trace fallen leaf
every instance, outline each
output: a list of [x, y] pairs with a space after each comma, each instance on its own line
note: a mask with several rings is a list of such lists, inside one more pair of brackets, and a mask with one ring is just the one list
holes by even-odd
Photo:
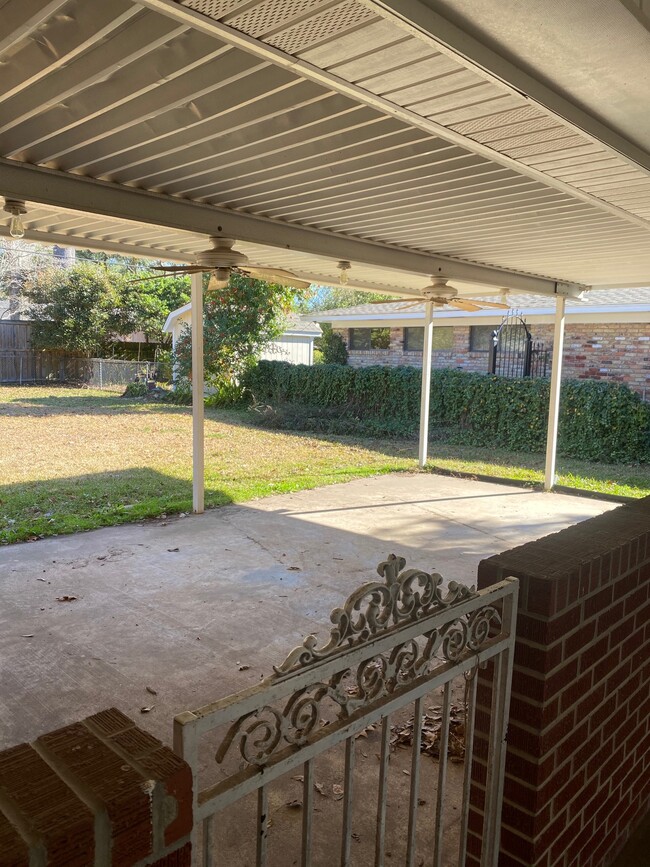
[[314, 785], [315, 790], [323, 797], [327, 797], [326, 793], [324, 789], [324, 785], [321, 783], [316, 782]]
[[152, 695], [156, 695], [158, 694], [156, 690], [149, 686], [147, 686], [145, 687], [146, 691]]
[[294, 799], [294, 800], [286, 802], [285, 806], [291, 809], [298, 809], [302, 808], [302, 802], [298, 799]]
[[339, 800], [343, 798], [344, 792], [344, 787], [339, 784], [333, 784], [332, 789], [333, 793], [335, 797], [335, 800]]
[[303, 783], [304, 781], [304, 776], [302, 775], [298, 775], [293, 777], [290, 779]]
[[61, 602], [69, 602], [77, 600], [77, 596], [71, 595], [65, 594], [65, 595], [58, 597], [56, 597], [56, 601]]
[[167, 551], [170, 552], [179, 552], [179, 547], [174, 547], [176, 548], [168, 548]]
[[289, 571], [302, 571], [300, 567], [294, 566], [288, 566], [287, 569]]
[[244, 671], [249, 670], [251, 666], [246, 664], [242, 665], [240, 665], [238, 670], [240, 671]]
[[422, 798], [418, 798], [418, 805], [421, 806], [426, 805], [427, 802], [426, 799]]
[[36, 580], [46, 583], [47, 583], [45, 578], [39, 577]]
[[404, 770], [401, 772], [405, 775], [410, 776], [410, 771], [406, 770]]
[[355, 832], [352, 832], [351, 834], [351, 838], [357, 841], [360, 841], [361, 838], [359, 834]]
[[34, 634], [22, 634], [21, 637], [27, 638], [31, 638], [34, 637]]
[[144, 714], [150, 712], [154, 709], [155, 705], [152, 705], [148, 706], [144, 706], [140, 708], [140, 713]]

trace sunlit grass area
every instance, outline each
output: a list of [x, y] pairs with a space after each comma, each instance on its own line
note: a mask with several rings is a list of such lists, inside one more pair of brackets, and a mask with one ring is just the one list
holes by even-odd
[[[0, 542], [7, 543], [190, 511], [191, 507], [191, 409], [125, 399], [112, 392], [52, 387], [4, 387], [0, 389]], [[253, 426], [247, 412], [207, 409], [205, 429], [206, 507], [212, 507], [384, 473], [417, 469], [415, 442], [329, 436], [271, 431]], [[533, 483], [543, 481], [543, 456], [431, 443], [431, 465], [445, 470], [522, 480]], [[650, 467], [613, 466], [560, 459], [560, 484], [596, 491], [636, 497], [650, 494]]]
[[[469, 473], [519, 481], [534, 484], [544, 484], [544, 455], [508, 451], [504, 449], [493, 449], [433, 443], [430, 449], [430, 467], [453, 472]], [[650, 495], [650, 468], [647, 464], [633, 465], [606, 464], [559, 457], [557, 463], [557, 485], [611, 495], [636, 498]]]
[[[0, 479], [0, 541], [6, 543], [191, 510], [191, 409], [124, 399], [113, 393], [68, 388], [4, 388], [0, 389]], [[205, 427], [205, 478], [207, 507], [340, 482], [381, 473], [414, 468], [414, 444], [388, 443], [267, 431], [248, 425], [243, 413], [207, 409]]]

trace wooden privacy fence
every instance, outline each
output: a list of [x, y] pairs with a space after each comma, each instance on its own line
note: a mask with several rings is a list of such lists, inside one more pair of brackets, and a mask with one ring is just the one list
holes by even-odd
[[55, 352], [26, 349], [22, 350], [0, 350], [0, 383], [7, 384], [11, 383], [21, 385], [26, 383], [49, 382], [88, 382], [92, 377], [92, 360], [87, 358], [70, 356]]

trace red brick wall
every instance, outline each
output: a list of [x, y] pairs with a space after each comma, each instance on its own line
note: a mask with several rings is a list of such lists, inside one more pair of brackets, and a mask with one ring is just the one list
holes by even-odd
[[39, 737], [33, 744], [21, 744], [0, 753], [0, 863], [5, 867], [26, 867], [35, 863], [56, 867], [85, 867], [96, 862], [121, 867], [130, 867], [144, 860], [153, 867], [190, 867], [191, 856], [190, 835], [192, 827], [192, 775], [189, 766], [154, 737], [141, 730], [125, 715], [113, 708], [94, 715], [82, 721]]
[[[565, 341], [563, 363], [563, 379], [593, 379], [624, 383], [650, 398], [650, 323], [598, 324], [574, 324], [569, 322], [565, 328]], [[452, 350], [434, 350], [432, 368], [455, 368], [486, 373], [488, 366], [488, 352], [469, 352], [469, 326], [454, 328], [454, 344]], [[421, 366], [421, 352], [403, 352], [403, 329], [391, 328], [391, 349], [365, 351], [349, 350], [349, 363], [353, 366], [366, 366], [380, 364]], [[553, 343], [553, 325], [533, 325], [529, 326], [534, 340], [543, 342], [549, 351], [549, 376], [550, 372], [550, 353]], [[340, 329], [340, 333], [348, 344], [348, 330]]]
[[[478, 583], [481, 588], [509, 575], [521, 580], [505, 781], [500, 867], [604, 867], [610, 863], [650, 807], [650, 497], [481, 562]], [[482, 781], [485, 777], [489, 706], [488, 672], [481, 675], [478, 710], [468, 867], [477, 867], [482, 821]]]

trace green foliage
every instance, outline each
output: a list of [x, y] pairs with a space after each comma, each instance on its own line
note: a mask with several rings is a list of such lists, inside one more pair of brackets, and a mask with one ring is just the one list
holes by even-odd
[[[255, 361], [267, 344], [283, 333], [285, 314], [290, 312], [296, 290], [278, 285], [233, 274], [227, 287], [216, 292], [206, 293], [204, 304], [204, 358], [206, 382], [218, 389], [237, 380]], [[185, 327], [176, 345], [176, 361], [180, 373], [187, 376], [191, 370], [191, 330]]]
[[168, 391], [162, 399], [164, 403], [168, 403], [178, 405], [192, 405], [192, 386], [191, 382], [188, 378], [181, 376], [175, 381], [173, 389]]
[[351, 289], [326, 286], [313, 286], [309, 295], [298, 304], [299, 309], [305, 313], [341, 308], [346, 308], [369, 303], [375, 301], [386, 301], [395, 300], [394, 296]]
[[82, 263], [70, 268], [54, 267], [38, 271], [26, 285], [24, 290], [29, 302], [29, 315], [32, 320], [32, 343], [35, 348], [47, 350], [62, 350], [75, 353], [94, 354], [105, 351], [113, 338], [127, 333], [131, 330], [127, 325], [121, 311], [121, 286], [107, 271], [90, 264]]
[[239, 382], [234, 381], [230, 382], [222, 382], [216, 387], [214, 391], [205, 398], [205, 406], [214, 408], [221, 407], [231, 407], [238, 406], [244, 403], [246, 396], [246, 390]]
[[315, 363], [334, 364], [347, 364], [348, 358], [348, 354], [345, 342], [340, 334], [334, 332], [331, 325], [327, 323], [323, 323], [321, 327], [322, 331], [321, 337], [317, 338], [315, 342], [315, 352], [319, 352], [320, 357], [314, 357]]
[[[117, 278], [121, 285], [121, 294], [120, 305], [127, 332], [143, 331], [149, 340], [159, 342], [170, 339], [168, 335], [164, 335], [162, 331], [165, 321], [170, 312], [187, 303], [190, 297], [190, 282], [188, 276], [179, 276], [161, 277], [154, 274], [152, 279], [140, 280], [150, 272], [139, 272], [137, 277]], [[132, 278], [139, 281], [132, 283]]]
[[[35, 348], [86, 354], [112, 354], [116, 341], [135, 331], [143, 331], [149, 339], [162, 340], [162, 328], [169, 312], [188, 301], [189, 282], [187, 277], [156, 278], [132, 283], [133, 273], [116, 268], [111, 269], [91, 261], [81, 261], [71, 268], [55, 266], [35, 271], [25, 283], [24, 292], [28, 302], [28, 316], [33, 319], [32, 338]], [[138, 279], [149, 272], [140, 271]]]
[[[421, 376], [419, 368], [381, 366], [361, 368], [337, 365], [306, 366], [264, 361], [248, 372], [243, 383], [259, 403], [272, 405], [273, 410], [266, 413], [268, 424], [330, 432], [390, 436], [415, 436], [418, 428]], [[512, 449], [527, 452], [541, 452], [545, 447], [550, 382], [545, 379], [511, 379], [453, 370], [432, 371], [430, 418], [432, 436], [461, 444]], [[558, 447], [560, 455], [599, 461], [640, 463], [650, 461], [650, 406], [626, 386], [585, 380], [563, 382]]]
[[127, 398], [137, 398], [146, 397], [148, 393], [148, 385], [144, 382], [130, 382], [126, 387], [122, 397]]

